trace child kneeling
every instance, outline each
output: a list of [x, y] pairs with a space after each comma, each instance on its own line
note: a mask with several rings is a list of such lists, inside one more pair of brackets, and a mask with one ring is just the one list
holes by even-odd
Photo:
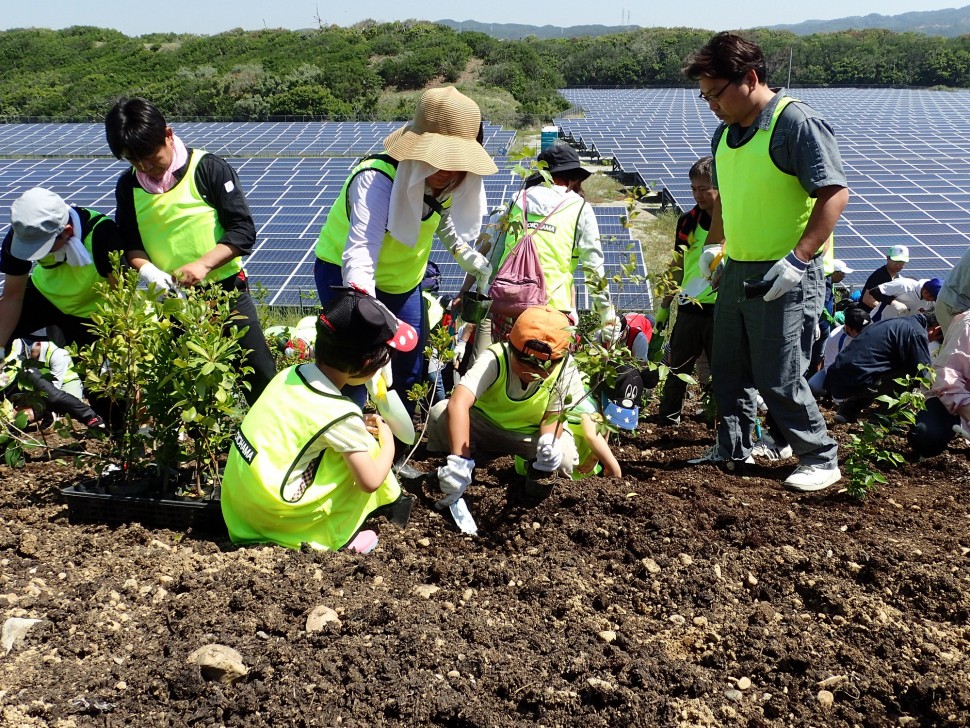
[[314, 549], [335, 550], [349, 544], [353, 550], [368, 551], [376, 544], [376, 535], [366, 532], [370, 539], [354, 539], [369, 513], [400, 498], [401, 489], [391, 470], [394, 453], [393, 434], [379, 415], [363, 415], [361, 409], [339, 391], [346, 385], [364, 384], [391, 359], [393, 349], [409, 351], [418, 341], [411, 326], [398, 320], [378, 300], [351, 287], [323, 307], [316, 321], [315, 362], [288, 367], [274, 378], [244, 418], [230, 452], [222, 485], [221, 508], [233, 543], [272, 542], [298, 550], [304, 542]]
[[[508, 341], [492, 345], [480, 356], [454, 389], [451, 398], [432, 406], [428, 423], [428, 451], [449, 453], [446, 464], [438, 469], [439, 486], [444, 496], [436, 505], [446, 507], [460, 498], [470, 483], [475, 465], [473, 454], [513, 454], [534, 462], [535, 469], [570, 476], [582, 466], [590, 471], [595, 465], [592, 459], [582, 458], [573, 432], [580, 429], [582, 413], [576, 409], [576, 429], [564, 424], [560, 415], [585, 399], [586, 393], [583, 378], [570, 355], [573, 333], [566, 315], [547, 306], [527, 308], [514, 323]], [[589, 432], [596, 439], [595, 426], [590, 430], [591, 421], [582, 433]], [[606, 444], [602, 437], [593, 446]]]

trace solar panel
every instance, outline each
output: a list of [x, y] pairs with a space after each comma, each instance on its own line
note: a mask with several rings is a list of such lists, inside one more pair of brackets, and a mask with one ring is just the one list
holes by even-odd
[[[847, 278], [850, 284], [861, 284], [871, 271], [884, 263], [886, 248], [894, 243], [911, 246], [911, 260], [903, 274], [916, 278], [944, 276], [970, 244], [970, 114], [970, 92], [899, 89], [795, 89], [791, 93], [816, 108], [836, 130], [852, 197], [836, 229], [836, 254], [857, 270]], [[686, 175], [691, 163], [710, 153], [710, 138], [718, 122], [693, 89], [640, 89], [612, 90], [566, 89], [562, 93], [583, 115], [555, 120], [562, 130], [608, 157], [613, 156], [624, 171], [637, 172], [653, 188], [666, 189], [682, 210], [694, 205]]]
[[[260, 291], [261, 300], [268, 305], [313, 305], [318, 300], [313, 276], [314, 250], [319, 232], [347, 177], [357, 160], [349, 158], [301, 157], [232, 159], [251, 206], [257, 230], [257, 244], [245, 263], [250, 280]], [[56, 192], [70, 202], [108, 214], [114, 214], [114, 190], [117, 177], [127, 168], [127, 164], [111, 159], [56, 159], [0, 160], [0, 210], [9, 210], [10, 203], [32, 186], [44, 186]], [[502, 207], [519, 187], [519, 178], [511, 172], [512, 164], [503, 157], [496, 157], [501, 172], [489, 179], [486, 188], [489, 209]], [[643, 275], [643, 260], [638, 241], [630, 240], [628, 231], [619, 224], [619, 215], [611, 210], [604, 213], [604, 249], [635, 248], [638, 274]], [[452, 257], [436, 239], [431, 257], [442, 269], [442, 293], [457, 293], [464, 279], [464, 274]], [[637, 302], [640, 309], [649, 301], [649, 293], [625, 294], [619, 304]], [[611, 276], [619, 271], [619, 257], [607, 255], [607, 270]], [[579, 286], [577, 304], [582, 309], [588, 305], [584, 287]]]

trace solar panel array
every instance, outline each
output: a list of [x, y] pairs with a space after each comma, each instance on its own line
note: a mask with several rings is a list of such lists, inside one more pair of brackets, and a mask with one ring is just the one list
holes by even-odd
[[[318, 300], [313, 275], [315, 242], [326, 217], [356, 160], [351, 158], [301, 157], [262, 157], [232, 160], [248, 199], [257, 227], [257, 246], [246, 262], [246, 268], [255, 288], [265, 289], [265, 303], [272, 305], [313, 305]], [[73, 203], [113, 215], [115, 205], [114, 190], [117, 178], [128, 166], [113, 159], [95, 159], [40, 159], [0, 160], [0, 209], [6, 215], [11, 203], [28, 188], [39, 186], [48, 187]], [[620, 207], [596, 210], [600, 220], [609, 275], [618, 273], [620, 264], [634, 254], [640, 275], [644, 272], [639, 246], [619, 223]], [[484, 180], [489, 208], [500, 208], [519, 188], [520, 178], [512, 172], [512, 164], [499, 156], [500, 172]], [[457, 293], [465, 274], [437, 241], [431, 257], [442, 269], [442, 293]], [[630, 289], [618, 303], [625, 308], [643, 308], [649, 300], [648, 295]], [[577, 289], [577, 305], [582, 309], [588, 306], [585, 288]], [[582, 282], [582, 274], [577, 272], [577, 280]]]
[[[889, 245], [909, 245], [912, 257], [903, 274], [913, 278], [944, 277], [970, 244], [970, 92], [899, 89], [794, 89], [792, 94], [815, 107], [836, 130], [852, 196], [836, 232], [836, 254], [855, 270], [847, 282], [858, 285], [883, 262]], [[625, 171], [638, 171], [649, 185], [667, 189], [683, 210], [694, 204], [686, 174], [691, 164], [710, 152], [710, 138], [718, 122], [694, 89], [589, 90], [573, 89], [562, 92], [575, 105], [585, 110], [585, 118], [557, 119], [558, 126], [597, 148], [603, 156], [614, 155]]]
[[[214, 154], [234, 157], [279, 156], [362, 156], [383, 151], [382, 141], [388, 134], [402, 126], [400, 122], [172, 122], [177, 134], [188, 146], [205, 149]], [[58, 157], [83, 156], [111, 156], [105, 140], [104, 125], [99, 123], [0, 124], [0, 156], [35, 156]], [[484, 145], [491, 154], [504, 155], [515, 133], [487, 123], [484, 130]]]

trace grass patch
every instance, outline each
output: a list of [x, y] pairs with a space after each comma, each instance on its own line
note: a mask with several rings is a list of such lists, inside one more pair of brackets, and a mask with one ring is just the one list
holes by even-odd
[[[484, 119], [493, 124], [499, 124], [513, 129], [519, 114], [518, 104], [509, 92], [502, 89], [490, 87], [472, 81], [470, 82], [460, 82], [454, 85], [460, 92], [473, 99], [479, 105]], [[413, 91], [384, 91], [378, 99], [376, 111], [377, 119], [389, 121], [408, 121], [412, 119], [419, 99], [424, 90]]]
[[664, 273], [669, 265], [672, 258], [678, 215], [674, 210], [669, 209], [655, 214], [641, 214], [631, 222], [631, 236], [640, 240], [645, 265], [651, 282]]
[[614, 178], [606, 174], [595, 173], [583, 182], [583, 188], [587, 201], [594, 204], [611, 202], [620, 203], [625, 201], [627, 193], [626, 188]]

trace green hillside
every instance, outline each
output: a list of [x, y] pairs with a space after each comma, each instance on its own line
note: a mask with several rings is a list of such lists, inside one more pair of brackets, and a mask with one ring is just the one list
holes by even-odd
[[[430, 85], [455, 83], [479, 101], [492, 121], [509, 125], [531, 125], [549, 120], [567, 106], [556, 90], [564, 86], [685, 86], [680, 70], [685, 57], [709, 39], [711, 31], [685, 28], [641, 29], [602, 36], [504, 42], [479, 32], [459, 31], [426, 21], [411, 21], [381, 24], [369, 20], [349, 28], [333, 27], [298, 31], [280, 30], [232, 31], [212, 36], [162, 34], [128, 37], [114, 30], [78, 26], [63, 30], [23, 29], [0, 32], [0, 118], [9, 121], [39, 118], [98, 120], [120, 95], [142, 95], [153, 100], [171, 116], [240, 119], [323, 117], [338, 119], [403, 119], [412, 114], [416, 92]], [[759, 30], [750, 32], [765, 49], [773, 84], [787, 81], [789, 53], [793, 59], [791, 72], [794, 85], [887, 85], [964, 87], [970, 85], [970, 37], [949, 38], [876, 30], [798, 36], [789, 32]]]

